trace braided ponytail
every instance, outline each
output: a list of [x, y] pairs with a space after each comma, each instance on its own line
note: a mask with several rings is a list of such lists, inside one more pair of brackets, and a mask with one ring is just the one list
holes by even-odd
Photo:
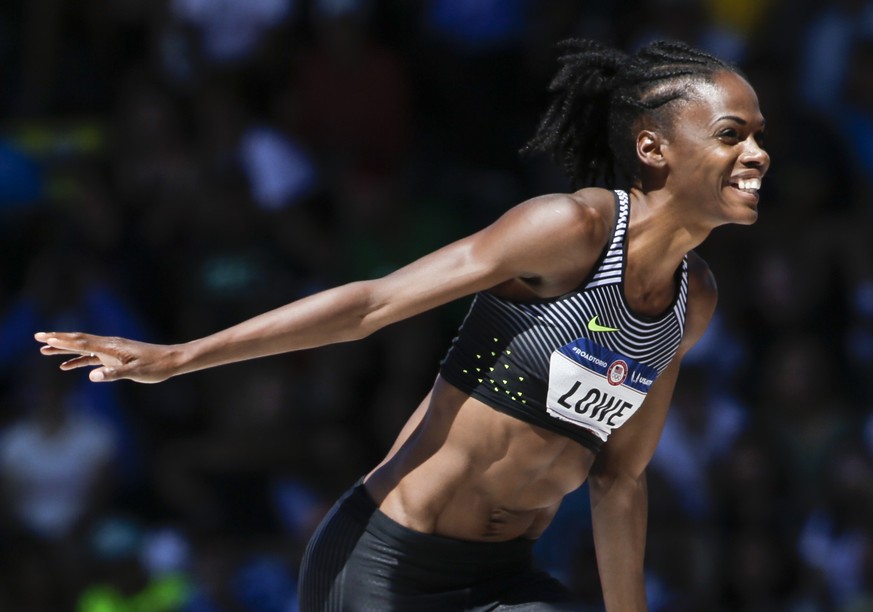
[[558, 44], [563, 53], [559, 57], [560, 68], [549, 87], [551, 101], [534, 134], [521, 153], [547, 152], [561, 165], [577, 186], [587, 185], [602, 179], [607, 187], [616, 187], [617, 173], [625, 181], [639, 177], [635, 146], [635, 130], [641, 117], [648, 117], [658, 125], [666, 125], [671, 118], [669, 102], [689, 97], [689, 83], [695, 80], [711, 80], [714, 73], [725, 70], [736, 72], [734, 68], [714, 57], [680, 42], [658, 42], [648, 45], [632, 56], [595, 41], [572, 39]]
[[614, 176], [613, 156], [609, 148], [609, 131], [608, 126], [610, 99], [617, 82], [630, 60], [629, 56], [618, 50], [590, 40], [571, 39], [558, 44], [564, 52], [557, 58], [561, 65], [548, 90], [552, 98], [535, 134], [522, 150], [523, 154], [538, 151], [551, 153], [553, 157], [576, 182], [585, 183], [603, 177], [609, 180]]

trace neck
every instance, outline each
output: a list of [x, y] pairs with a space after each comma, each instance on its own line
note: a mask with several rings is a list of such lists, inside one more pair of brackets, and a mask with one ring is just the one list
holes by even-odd
[[626, 255], [627, 265], [625, 280], [626, 297], [631, 304], [636, 303], [641, 310], [658, 310], [672, 300], [675, 290], [674, 275], [686, 254], [701, 244], [708, 235], [711, 229], [697, 228], [688, 223], [687, 214], [683, 214], [682, 207], [676, 205], [671, 195], [663, 191], [647, 192], [633, 187], [629, 192], [631, 203]]
[[635, 257], [645, 259], [652, 268], [661, 265], [674, 269], [676, 264], [690, 251], [699, 246], [708, 236], [712, 228], [695, 225], [690, 219], [685, 206], [679, 205], [671, 194], [665, 190], [647, 191], [634, 187], [628, 192], [632, 203], [628, 231], [629, 249], [635, 252]]

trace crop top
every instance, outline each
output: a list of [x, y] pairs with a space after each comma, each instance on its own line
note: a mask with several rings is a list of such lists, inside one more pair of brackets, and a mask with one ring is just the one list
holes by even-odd
[[688, 294], [688, 256], [676, 271], [678, 289], [671, 306], [657, 318], [633, 314], [624, 296], [626, 237], [630, 206], [627, 192], [615, 191], [616, 219], [610, 240], [588, 277], [578, 289], [557, 298], [520, 302], [503, 299], [485, 291], [477, 294], [441, 366], [440, 373], [444, 380], [494, 409], [521, 420], [566, 436], [597, 452], [612, 430], [626, 422], [639, 408], [654, 381], [673, 359], [683, 336]]

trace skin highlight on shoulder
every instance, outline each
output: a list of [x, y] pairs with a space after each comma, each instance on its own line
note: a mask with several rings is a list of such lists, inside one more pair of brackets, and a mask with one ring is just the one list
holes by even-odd
[[524, 256], [531, 263], [528, 272], [493, 288], [491, 292], [502, 297], [516, 300], [549, 298], [561, 295], [575, 288], [585, 277], [601, 253], [611, 233], [613, 198], [612, 192], [601, 189], [588, 189], [572, 194], [553, 194], [536, 197], [515, 207], [507, 216], [512, 218], [512, 228], [505, 236], [522, 237], [528, 233], [536, 238], [526, 243]]
[[603, 247], [610, 233], [614, 219], [614, 197], [611, 191], [598, 188], [586, 188], [570, 194], [555, 194], [535, 199], [544, 201], [545, 206], [554, 217], [549, 221], [554, 224], [557, 236], [567, 235], [574, 241], [580, 241], [598, 254]]

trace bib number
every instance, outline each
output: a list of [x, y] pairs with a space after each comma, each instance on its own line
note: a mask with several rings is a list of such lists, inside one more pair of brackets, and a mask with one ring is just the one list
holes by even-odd
[[546, 408], [552, 416], [588, 429], [604, 441], [613, 430], [626, 422], [641, 405], [657, 375], [655, 369], [613, 352], [586, 339], [579, 339], [553, 352], [550, 359], [549, 382]]

